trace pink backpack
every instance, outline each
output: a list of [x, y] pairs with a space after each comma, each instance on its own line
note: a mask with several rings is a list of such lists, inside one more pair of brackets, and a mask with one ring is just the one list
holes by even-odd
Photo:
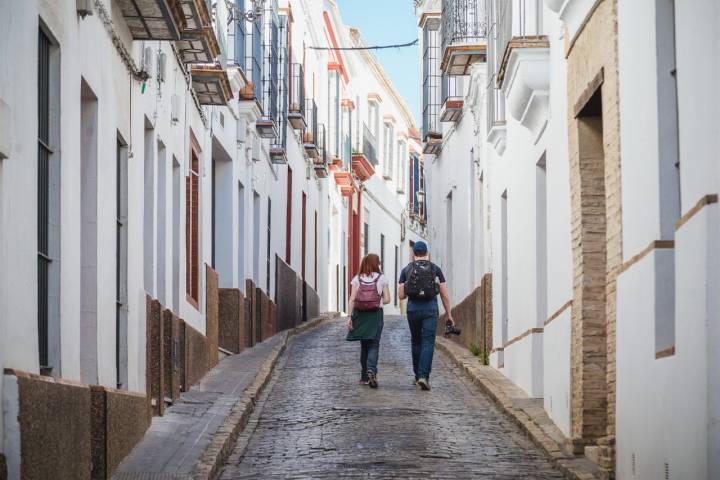
[[379, 309], [381, 305], [381, 296], [378, 292], [377, 285], [380, 278], [379, 274], [376, 279], [370, 282], [364, 282], [359, 274], [358, 276], [359, 288], [355, 299], [354, 306], [357, 310], [364, 311], [371, 311]]

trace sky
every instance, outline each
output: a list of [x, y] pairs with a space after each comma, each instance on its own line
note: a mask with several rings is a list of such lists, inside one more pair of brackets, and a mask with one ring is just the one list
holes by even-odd
[[[344, 23], [349, 26], [359, 28], [368, 45], [402, 44], [415, 40], [418, 35], [416, 19], [412, 0], [337, 0]], [[419, 46], [413, 46], [400, 49], [375, 50], [374, 52], [397, 90], [404, 99], [413, 114], [417, 126], [421, 125], [420, 116], [421, 107], [419, 71]]]

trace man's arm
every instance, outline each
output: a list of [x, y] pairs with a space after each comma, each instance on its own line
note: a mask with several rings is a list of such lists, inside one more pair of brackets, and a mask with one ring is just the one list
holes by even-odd
[[451, 312], [451, 304], [449, 296], [449, 293], [447, 288], [446, 283], [440, 283], [440, 295], [445, 311], [447, 315], [447, 319], [453, 324], [455, 323]]
[[351, 314], [348, 318], [347, 325], [348, 330], [352, 330], [353, 328], [352, 323], [352, 313], [354, 309], [354, 303], [356, 294], [356, 290], [352, 284], [351, 285], [351, 293], [349, 301], [349, 311]]
[[398, 288], [398, 298], [401, 300], [405, 300], [406, 298], [404, 287], [404, 283], [399, 283]]

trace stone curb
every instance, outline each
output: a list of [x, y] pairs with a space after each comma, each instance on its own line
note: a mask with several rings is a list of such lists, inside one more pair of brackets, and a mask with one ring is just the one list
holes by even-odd
[[255, 409], [258, 398], [268, 383], [279, 358], [284, 352], [287, 346], [288, 340], [291, 336], [304, 332], [336, 317], [329, 314], [309, 321], [290, 330], [280, 333], [282, 340], [269, 354], [266, 360], [260, 368], [253, 381], [244, 391], [212, 438], [193, 470], [192, 478], [196, 480], [213, 480], [217, 475], [221, 467], [228, 458], [239, 435], [246, 426], [251, 415]]
[[[564, 447], [544, 432], [530, 415], [514, 403], [512, 394], [501, 384], [502, 380], [511, 382], [493, 367], [481, 365], [476, 357], [463, 347], [451, 341], [441, 337], [437, 337], [436, 346], [447, 355], [458, 367], [462, 369], [483, 392], [487, 394], [500, 409], [504, 413], [518, 425], [531, 440], [544, 452], [555, 467], [571, 480], [596, 480], [600, 478], [584, 457], [577, 457], [567, 452]], [[496, 375], [500, 377], [496, 383], [491, 377]]]

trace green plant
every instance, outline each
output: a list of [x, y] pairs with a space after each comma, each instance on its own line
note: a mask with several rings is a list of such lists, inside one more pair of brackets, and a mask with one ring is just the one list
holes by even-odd
[[475, 356], [479, 356], [481, 352], [479, 347], [476, 344], [472, 343], [469, 345], [469, 349], [471, 353]]
[[487, 347], [483, 347], [482, 352], [480, 352], [480, 360], [483, 365], [489, 365], [489, 359], [490, 351]]

